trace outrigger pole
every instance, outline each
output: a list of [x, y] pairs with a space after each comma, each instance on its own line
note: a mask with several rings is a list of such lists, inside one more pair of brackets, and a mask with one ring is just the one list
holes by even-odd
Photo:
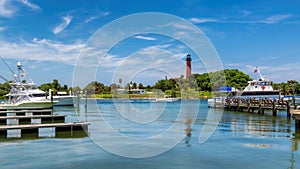
[[10, 71], [13, 75], [14, 78], [17, 82], [17, 78], [15, 77], [15, 73], [6, 62], [2, 57], [0, 57], [2, 61]]

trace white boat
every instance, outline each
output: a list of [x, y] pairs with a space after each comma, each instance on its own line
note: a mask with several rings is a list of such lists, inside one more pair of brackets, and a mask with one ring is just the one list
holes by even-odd
[[170, 96], [167, 95], [163, 98], [157, 98], [156, 97], [155, 102], [174, 102], [179, 100], [179, 98], [174, 98]]
[[222, 94], [228, 96], [218, 97], [208, 99], [208, 106], [211, 107], [222, 107], [222, 105], [225, 101], [226, 98], [231, 98], [252, 99], [265, 99], [278, 100], [281, 98], [279, 90], [274, 90], [272, 86], [272, 81], [263, 76], [258, 68], [257, 67], [254, 71], [254, 72], [259, 74], [259, 79], [255, 80], [249, 81], [247, 87], [242, 91], [236, 90], [238, 89], [232, 88], [225, 92], [226, 91], [221, 91]]
[[272, 81], [263, 76], [258, 68], [257, 67], [254, 71], [254, 72], [259, 74], [259, 79], [257, 80], [248, 81], [248, 86], [240, 93], [238, 92], [236, 96], [241, 98], [245, 98], [266, 99], [264, 98], [271, 99], [276, 99], [276, 100], [280, 99], [280, 91], [278, 90], [274, 90], [272, 86]]
[[10, 92], [5, 96], [8, 96], [8, 100], [9, 101], [0, 103], [0, 109], [19, 109], [38, 108], [51, 108], [56, 102], [57, 101], [52, 101], [46, 98], [46, 93], [43, 91], [37, 88], [36, 84], [30, 79], [25, 71], [22, 67], [23, 66], [19, 61], [17, 64], [17, 71], [18, 71], [14, 76], [14, 81], [9, 83], [10, 87]]
[[78, 96], [72, 95], [72, 94], [70, 91], [69, 94], [67, 92], [63, 91], [57, 92], [57, 95], [52, 95], [52, 91], [50, 88], [49, 93], [49, 98], [51, 98], [52, 97], [54, 101], [58, 101], [57, 102], [54, 106], [73, 106], [76, 104], [73, 104], [78, 102]]

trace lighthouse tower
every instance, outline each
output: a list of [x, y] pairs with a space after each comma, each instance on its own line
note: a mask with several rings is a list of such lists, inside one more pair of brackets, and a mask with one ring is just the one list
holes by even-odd
[[192, 58], [191, 60], [191, 56], [188, 52], [186, 59], [186, 79], [188, 79], [191, 74], [191, 64]]

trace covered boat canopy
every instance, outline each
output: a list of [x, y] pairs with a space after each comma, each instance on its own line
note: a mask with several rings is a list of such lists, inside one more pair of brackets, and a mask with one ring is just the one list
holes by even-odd
[[221, 86], [218, 90], [218, 91], [223, 92], [231, 92], [232, 90], [232, 88], [228, 86]]

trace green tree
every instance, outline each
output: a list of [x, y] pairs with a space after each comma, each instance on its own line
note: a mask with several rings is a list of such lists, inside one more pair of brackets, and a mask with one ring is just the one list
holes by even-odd
[[74, 95], [79, 94], [81, 92], [81, 88], [78, 86], [77, 86], [70, 88], [70, 89]]
[[137, 89], [137, 83], [135, 81], [132, 85], [133, 90], [134, 89]]
[[138, 86], [139, 89], [144, 89], [145, 88], [142, 83], [139, 83]]
[[10, 87], [9, 82], [5, 82], [4, 84], [0, 84], [0, 99], [5, 99], [8, 97], [4, 96], [10, 92]]

